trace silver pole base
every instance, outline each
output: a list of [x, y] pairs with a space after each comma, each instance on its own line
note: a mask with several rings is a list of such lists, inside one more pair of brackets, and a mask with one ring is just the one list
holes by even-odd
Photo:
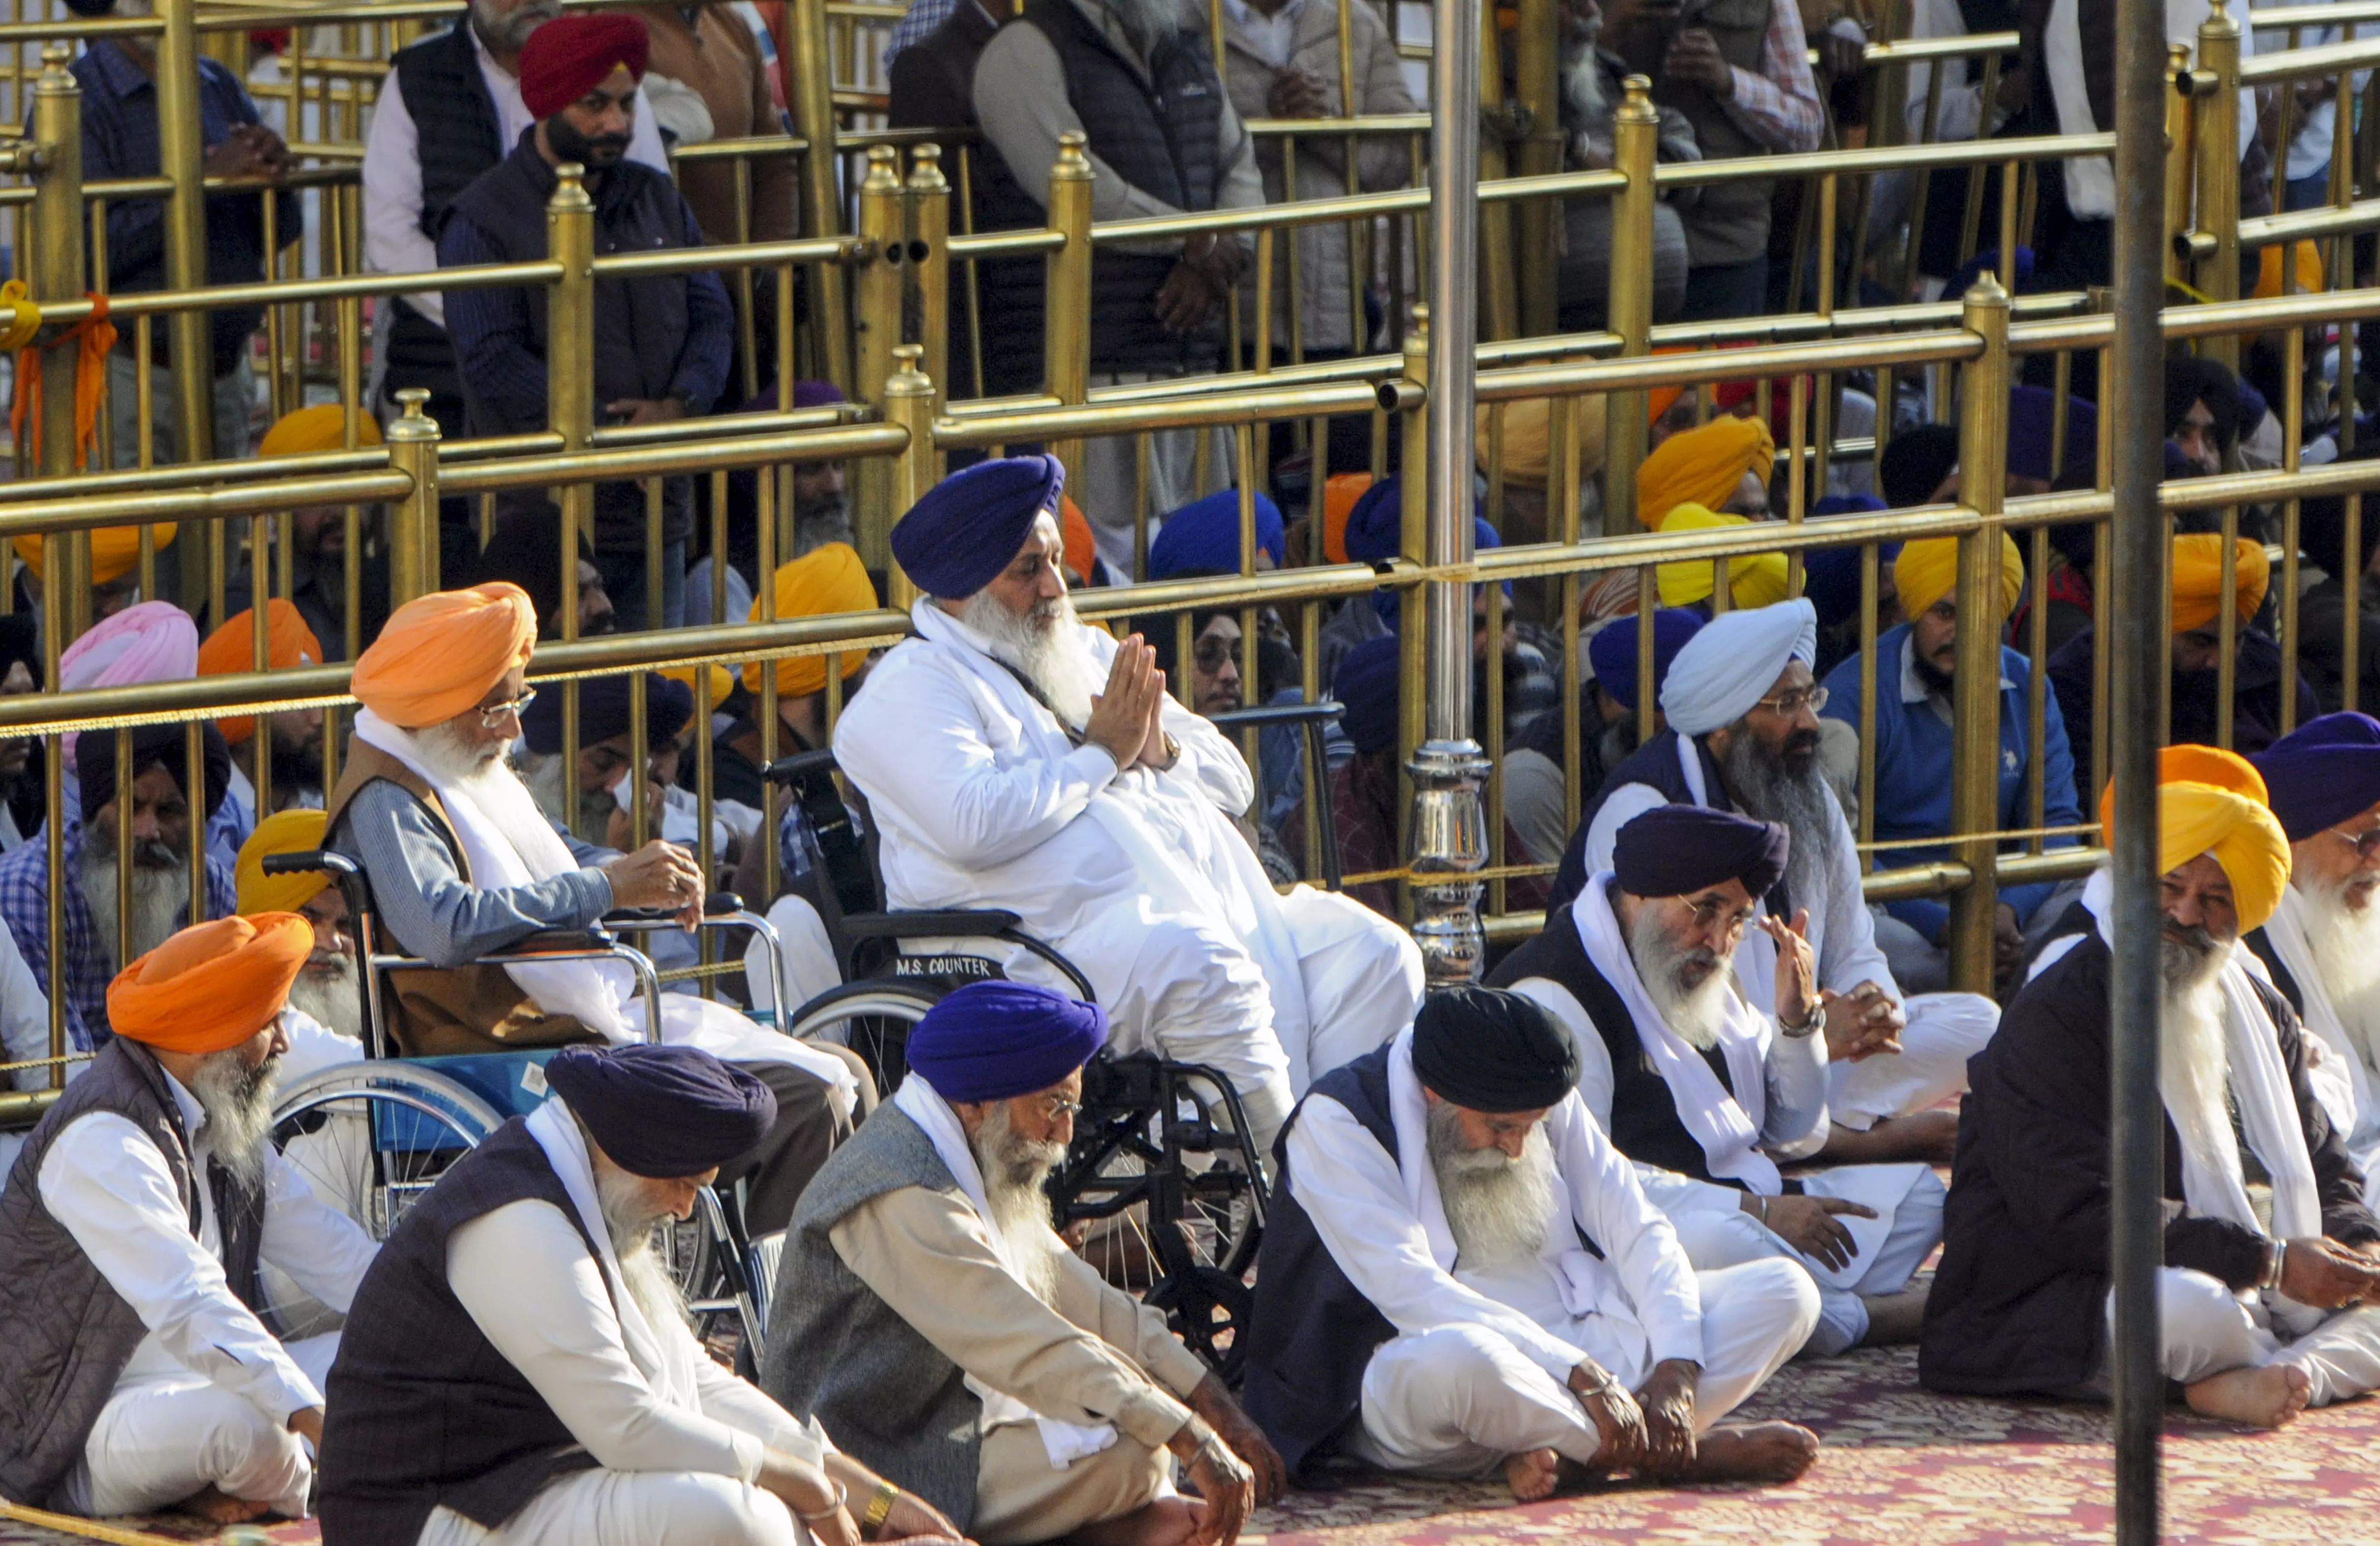
[[1488, 863], [1488, 846], [1482, 790], [1491, 766], [1476, 743], [1467, 738], [1423, 742], [1407, 766], [1415, 788], [1411, 827], [1414, 917], [1413, 933], [1424, 957], [1427, 984], [1435, 988], [1476, 982], [1484, 965], [1485, 935], [1478, 910], [1483, 886], [1471, 877]]

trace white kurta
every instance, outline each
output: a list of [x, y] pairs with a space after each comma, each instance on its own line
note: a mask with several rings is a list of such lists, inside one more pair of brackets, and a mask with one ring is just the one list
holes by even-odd
[[[1901, 1052], [1834, 1065], [1828, 1070], [1830, 1120], [1863, 1132], [1879, 1120], [1924, 1110], [1965, 1089], [1966, 1062], [1988, 1042], [1998, 1023], [1998, 1006], [1982, 995], [1959, 992], [1902, 996], [1875, 936], [1874, 919], [1864, 901], [1858, 867], [1856, 838], [1839, 808], [1829, 805], [1828, 817], [1835, 824], [1836, 872], [1825, 896], [1794, 896], [1794, 906], [1809, 910], [1809, 940], [1817, 956], [1817, 982], [1822, 989], [1840, 993], [1873, 980], [1900, 1002], [1906, 1017]], [[1585, 858], [1588, 871], [1610, 869], [1617, 832], [1636, 815], [1669, 801], [1658, 788], [1632, 783], [1610, 792], [1588, 829]], [[1745, 995], [1762, 1011], [1773, 1013], [1775, 946], [1763, 931], [1747, 928], [1734, 960]], [[1698, 804], [1709, 804], [1700, 757], [1692, 736], [1677, 738], [1684, 782]], [[1802, 1158], [1816, 1151], [1827, 1137], [1823, 1127], [1782, 1157]]]
[[[1239, 752], [1209, 724], [1169, 700], [1162, 723], [1183, 749], [1174, 769], [1120, 772], [1105, 749], [1077, 745], [977, 635], [929, 600], [912, 612], [919, 635], [889, 653], [835, 725], [837, 761], [866, 796], [881, 838], [880, 858], [890, 905], [899, 908], [1005, 907], [1084, 971], [1111, 1020], [1115, 1046], [1219, 1067], [1239, 1090], [1257, 1140], [1266, 1146], [1312, 1077], [1374, 1049], [1412, 1020], [1423, 990], [1419, 951], [1402, 931], [1348, 898], [1300, 886], [1278, 895], [1230, 818], [1251, 803], [1256, 785]], [[1044, 966], [1019, 950], [1003, 963], [1016, 976], [1063, 986]], [[1102, 673], [1117, 647], [1102, 631], [1083, 629]]]
[[[1546, 1243], [1536, 1259], [1515, 1266], [1476, 1270], [1459, 1261], [1426, 1150], [1426, 1097], [1414, 1072], [1408, 1031], [1390, 1053], [1389, 1094], [1399, 1152], [1390, 1155], [1340, 1102], [1320, 1095], [1307, 1101], [1286, 1141], [1291, 1188], [1342, 1272], [1397, 1331], [1366, 1368], [1359, 1455], [1390, 1468], [1443, 1475], [1475, 1475], [1523, 1451], [1547, 1447], [1587, 1464], [1600, 1443], [1592, 1421], [1563, 1381], [1589, 1357], [1633, 1388], [1668, 1358], [1698, 1361], [1697, 1420], [1706, 1427], [1741, 1403], [1803, 1345], [1818, 1313], [1814, 1284], [1797, 1267], [1775, 1260], [1707, 1274], [1694, 1272], [1668, 1223], [1573, 1091], [1548, 1115], [1545, 1131], [1560, 1185], [1548, 1199]], [[1600, 1260], [1580, 1244], [1581, 1233], [1601, 1248]]]

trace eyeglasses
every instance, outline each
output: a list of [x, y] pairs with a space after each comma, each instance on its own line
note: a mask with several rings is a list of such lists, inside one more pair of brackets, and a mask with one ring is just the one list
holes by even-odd
[[517, 717], [524, 715], [538, 695], [535, 688], [528, 688], [517, 699], [492, 705], [483, 705], [478, 710], [482, 727], [490, 729], [497, 728], [507, 715]]
[[1197, 640], [1195, 647], [1195, 658], [1199, 668], [1211, 675], [1220, 670], [1227, 661], [1236, 667], [1242, 660], [1242, 640], [1206, 636]]
[[1748, 925], [1753, 914], [1749, 908], [1732, 908], [1722, 900], [1709, 899], [1692, 905], [1690, 914], [1697, 930], [1706, 932], [1723, 919], [1730, 932], [1739, 931]]
[[1061, 1097], [1046, 1097], [1043, 1103], [1047, 1116], [1052, 1122], [1079, 1115], [1085, 1109], [1081, 1102]]
[[2380, 825], [2358, 834], [2350, 834], [2336, 828], [2325, 829], [2331, 834], [2349, 844], [2356, 849], [2359, 860], [2368, 862], [2380, 856]]
[[1783, 717], [1796, 717], [1805, 709], [1814, 713], [1823, 710], [1829, 699], [1828, 689], [1822, 684], [1803, 688], [1791, 689], [1756, 700], [1755, 706], [1767, 709]]

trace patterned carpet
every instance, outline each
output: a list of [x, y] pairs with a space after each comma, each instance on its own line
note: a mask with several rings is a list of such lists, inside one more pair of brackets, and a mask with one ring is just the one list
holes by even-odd
[[[1747, 1417], [1793, 1418], [1817, 1430], [1828, 1446], [1811, 1474], [1791, 1489], [1625, 1489], [1516, 1507], [1500, 1486], [1421, 1484], [1363, 1477], [1332, 1492], [1301, 1492], [1257, 1517], [1244, 1540], [1271, 1546], [1524, 1546], [1582, 1540], [1740, 1546], [2055, 1546], [2111, 1539], [2106, 1412], [2084, 1406], [1939, 1398], [1916, 1390], [1913, 1351], [1893, 1350], [1789, 1368], [1744, 1412]], [[2282, 1434], [2254, 1434], [2192, 1419], [2177, 1407], [2166, 1431], [2168, 1540], [2248, 1546], [2280, 1542], [2380, 1546], [2380, 1403], [2366, 1401], [2308, 1415]], [[0, 1546], [54, 1545], [72, 1538], [0, 1519]], [[188, 1524], [145, 1520], [114, 1522], [185, 1542], [213, 1538]], [[273, 1546], [319, 1541], [316, 1527], [306, 1523], [272, 1528]]]

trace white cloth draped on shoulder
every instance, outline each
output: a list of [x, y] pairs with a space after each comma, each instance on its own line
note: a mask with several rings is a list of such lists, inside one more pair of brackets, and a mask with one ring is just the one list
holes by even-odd
[[2310, 1080], [2335, 1125], [2366, 1174], [2366, 1202], [2380, 1195], [2380, 1175], [2375, 1175], [2375, 1162], [2380, 1162], [2380, 1088], [2331, 996], [2306, 931], [2303, 909], [2309, 905], [2294, 885], [2283, 891], [2278, 907], [2265, 927], [2267, 937], [2300, 992], [2301, 1024], [2321, 1044], [2321, 1063], [2309, 1070]]

